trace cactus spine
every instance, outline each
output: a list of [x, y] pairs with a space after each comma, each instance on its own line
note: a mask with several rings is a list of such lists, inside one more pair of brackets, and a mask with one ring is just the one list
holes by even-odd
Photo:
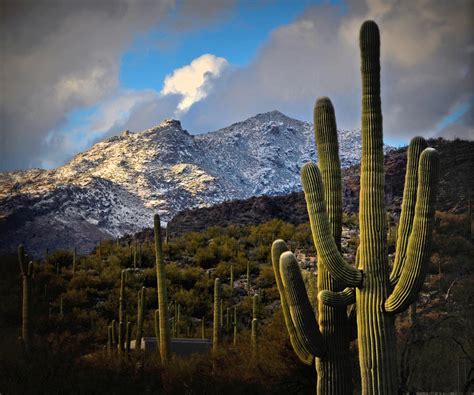
[[157, 284], [158, 303], [160, 332], [160, 353], [162, 364], [169, 360], [171, 349], [170, 351], [171, 343], [170, 334], [168, 305], [166, 288], [165, 267], [161, 239], [161, 231], [160, 218], [158, 214], [155, 214], [154, 219], [154, 232], [155, 244], [156, 262]]
[[[335, 182], [338, 163], [325, 163], [322, 157], [321, 169], [311, 163], [305, 165], [302, 170], [302, 182], [314, 241], [318, 254], [331, 278], [346, 289], [338, 291], [329, 287], [321, 289], [318, 296], [320, 306], [341, 307], [355, 302], [355, 308], [350, 309], [351, 314], [356, 310], [362, 394], [397, 394], [394, 314], [405, 310], [416, 298], [424, 279], [431, 237], [438, 169], [438, 155], [434, 149], [424, 149], [425, 143], [419, 138], [415, 138], [410, 145], [402, 215], [404, 223], [400, 225], [396, 264], [390, 279], [388, 271], [386, 221], [384, 206], [384, 181], [382, 119], [380, 93], [380, 43], [378, 26], [372, 21], [365, 21], [361, 28], [360, 35], [362, 90], [362, 148], [359, 221], [360, 225], [360, 244], [357, 254], [357, 269], [347, 264], [338, 250], [335, 228], [335, 207], [327, 190], [328, 186], [322, 184]], [[301, 324], [296, 318], [295, 309], [303, 310], [305, 301], [299, 300], [300, 286], [297, 276], [293, 276], [297, 269], [296, 262], [291, 253], [285, 251], [280, 258], [280, 267], [285, 295], [288, 299], [288, 308], [298, 341], [301, 337], [298, 328]], [[273, 248], [283, 250], [281, 241], [276, 241]], [[308, 322], [302, 325], [309, 325], [310, 317], [304, 317]]]
[[18, 246], [18, 255], [20, 270], [22, 277], [22, 337], [21, 337], [24, 349], [27, 353], [30, 349], [30, 327], [29, 323], [30, 319], [30, 279], [32, 275], [32, 265], [29, 265], [27, 261], [27, 255], [25, 254], [23, 245]]
[[214, 296], [213, 319], [213, 352], [217, 352], [221, 342], [221, 305], [222, 307], [221, 300], [221, 283], [219, 278], [216, 277], [214, 287]]
[[145, 297], [145, 287], [142, 287], [140, 291], [138, 293], [138, 299], [137, 320], [137, 324], [136, 343], [136, 347], [137, 349], [141, 349], [141, 343], [143, 332], [144, 311]]

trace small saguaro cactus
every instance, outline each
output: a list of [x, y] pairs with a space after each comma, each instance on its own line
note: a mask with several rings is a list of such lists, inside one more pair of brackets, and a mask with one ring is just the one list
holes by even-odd
[[74, 276], [76, 274], [77, 262], [76, 248], [75, 246], [73, 250], [73, 254], [72, 271], [72, 275]]
[[214, 287], [214, 295], [213, 318], [213, 352], [217, 352], [221, 342], [221, 284], [220, 279], [216, 277]]
[[126, 326], [125, 339], [125, 350], [127, 354], [130, 353], [131, 345], [131, 338], [132, 326], [131, 322], [127, 322]]
[[125, 318], [125, 292], [126, 274], [125, 270], [122, 270], [121, 273], [120, 291], [119, 298], [119, 332], [118, 334], [119, 350], [123, 352], [125, 338], [124, 337], [124, 331], [126, 323]]
[[107, 340], [107, 351], [109, 355], [109, 357], [112, 351], [112, 327], [110, 324], [107, 329], [108, 329], [107, 334], [108, 335]]
[[247, 261], [246, 276], [246, 289], [248, 295], [250, 292], [250, 261]]
[[31, 338], [29, 320], [30, 322], [30, 279], [32, 276], [33, 267], [31, 262], [28, 264], [28, 257], [25, 253], [23, 245], [18, 246], [18, 255], [20, 270], [22, 277], [22, 335], [21, 337], [24, 349], [27, 353], [30, 349], [30, 342]]
[[176, 337], [179, 337], [180, 335], [181, 317], [181, 305], [179, 304], [177, 305], [176, 316]]
[[237, 342], [238, 323], [237, 318], [237, 308], [238, 307], [234, 306], [233, 323], [233, 345], [235, 346]]
[[230, 332], [230, 309], [228, 306], [226, 309], [226, 334], [227, 336]]
[[257, 318], [253, 318], [251, 324], [251, 340], [252, 356], [254, 359], [257, 358], [258, 354], [258, 320]]
[[[345, 262], [338, 248], [336, 226], [340, 208], [333, 202], [332, 189], [338, 186], [339, 164], [330, 153], [337, 149], [337, 135], [329, 131], [329, 127], [322, 127], [321, 140], [318, 152], [326, 150], [328, 154], [325, 158], [320, 157], [320, 166], [308, 162], [302, 169], [301, 175], [314, 243], [318, 254], [318, 266], [322, 261], [331, 281], [345, 289], [337, 290], [329, 286], [318, 289], [319, 306], [330, 309], [344, 308], [355, 303], [355, 310], [351, 305], [350, 312], [356, 312], [360, 371], [363, 394], [397, 394], [397, 384], [394, 315], [407, 309], [416, 299], [425, 277], [432, 232], [439, 161], [437, 151], [427, 148], [423, 138], [413, 138], [408, 151], [407, 169], [394, 266], [390, 276], [388, 268], [386, 217], [384, 207], [384, 162], [380, 89], [380, 42], [378, 26], [372, 21], [365, 21], [361, 27], [360, 34], [362, 89], [362, 151], [360, 185], [360, 242], [354, 267]], [[320, 321], [321, 333], [315, 324], [311, 314], [299, 314], [309, 303], [302, 287], [301, 276], [294, 254], [285, 251], [281, 240], [273, 244], [274, 254], [279, 256], [283, 295], [288, 300], [290, 338], [296, 334], [297, 344], [307, 336], [317, 333], [326, 349], [321, 348], [323, 358], [331, 358], [331, 348]], [[332, 122], [333, 110], [328, 99], [321, 99], [321, 122], [326, 126]], [[333, 381], [337, 376], [329, 375], [322, 380]]]
[[259, 296], [257, 293], [253, 295], [252, 302], [252, 318], [258, 318], [258, 310], [259, 300]]
[[138, 294], [137, 302], [138, 306], [137, 311], [137, 321], [136, 344], [136, 349], [140, 349], [141, 347], [141, 343], [143, 332], [144, 313], [145, 295], [145, 287], [142, 287]]
[[205, 317], [203, 316], [201, 320], [201, 339], [204, 340], [205, 338]]
[[155, 246], [156, 262], [157, 284], [158, 306], [159, 313], [160, 337], [160, 354], [162, 363], [166, 363], [169, 359], [171, 350], [171, 343], [168, 305], [167, 296], [166, 283], [165, 266], [162, 246], [161, 237], [161, 231], [160, 218], [158, 214], [155, 214], [154, 219], [154, 232]]
[[116, 333], [116, 320], [112, 320], [110, 327], [111, 327], [111, 339], [112, 349], [115, 350], [116, 348], [117, 343], [116, 338], [117, 340]]

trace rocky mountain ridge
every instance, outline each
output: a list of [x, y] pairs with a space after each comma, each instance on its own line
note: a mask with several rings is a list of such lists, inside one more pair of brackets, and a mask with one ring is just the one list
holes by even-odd
[[[184, 209], [209, 206], [226, 201], [249, 198], [253, 196], [286, 194], [300, 190], [299, 170], [305, 161], [316, 160], [313, 131], [310, 123], [294, 120], [277, 111], [260, 114], [217, 131], [199, 135], [192, 135], [182, 128], [179, 121], [169, 119], [152, 128], [136, 133], [126, 131], [96, 144], [88, 150], [75, 156], [69, 163], [52, 170], [35, 169], [0, 174], [0, 251], [13, 251], [20, 242], [28, 246], [29, 250], [36, 253], [55, 248], [70, 248], [75, 245], [82, 251], [92, 248], [100, 238], [114, 238], [151, 226], [153, 213], [158, 211], [165, 222]], [[342, 166], [346, 168], [359, 162], [361, 147], [360, 133], [355, 130], [339, 130], [339, 136]]]

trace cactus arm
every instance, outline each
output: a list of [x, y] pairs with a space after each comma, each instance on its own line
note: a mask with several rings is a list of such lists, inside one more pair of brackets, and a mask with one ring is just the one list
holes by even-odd
[[407, 309], [410, 304], [415, 300], [422, 286], [426, 273], [430, 247], [433, 226], [436, 195], [436, 187], [438, 178], [439, 162], [439, 156], [435, 149], [427, 148], [422, 153], [419, 160], [418, 179], [418, 187], [413, 226], [408, 243], [406, 262], [401, 273], [400, 279], [394, 289], [392, 293], [385, 302], [385, 311], [389, 313], [399, 313]]
[[333, 106], [329, 98], [325, 97], [320, 97], [316, 102], [314, 110], [314, 122], [315, 138], [319, 160], [318, 165], [324, 186], [324, 192], [326, 204], [326, 209], [331, 230], [333, 236], [337, 247], [340, 251], [340, 242], [342, 230], [342, 185], [341, 168], [339, 156], [339, 148], [337, 134], [336, 120]]
[[155, 214], [154, 219], [154, 234], [155, 244], [156, 262], [157, 284], [158, 303], [159, 313], [160, 337], [160, 354], [162, 363], [167, 362], [170, 356], [171, 350], [171, 342], [169, 320], [169, 316], [166, 285], [165, 265], [164, 260], [161, 239], [161, 231], [160, 218], [158, 214]]
[[287, 244], [282, 240], [280, 239], [273, 242], [271, 251], [272, 263], [278, 291], [280, 295], [281, 307], [284, 319], [290, 339], [293, 348], [300, 361], [307, 365], [312, 365], [314, 361], [315, 355], [309, 351], [304, 342], [299, 337], [291, 317], [286, 298], [279, 267], [280, 256], [283, 252], [288, 251]]
[[337, 281], [346, 286], [353, 287], [361, 287], [363, 278], [362, 272], [346, 263], [342, 257], [338, 249], [335, 241], [331, 234], [331, 228], [326, 210], [321, 174], [317, 165], [313, 163], [306, 163], [301, 170], [301, 177], [314, 242], [320, 258], [324, 261], [326, 267], [332, 277]]
[[418, 166], [421, 153], [427, 146], [426, 141], [421, 137], [414, 137], [410, 142], [407, 154], [407, 163], [403, 196], [401, 211], [397, 236], [396, 251], [393, 268], [390, 274], [390, 282], [393, 289], [399, 279], [406, 260], [407, 248], [410, 235], [412, 231], [416, 200], [418, 179]]
[[345, 288], [343, 291], [337, 292], [326, 290], [319, 291], [318, 298], [324, 305], [332, 307], [341, 307], [348, 306], [355, 303], [355, 290], [352, 288]]
[[280, 257], [280, 271], [286, 300], [292, 321], [298, 335], [299, 339], [310, 353], [318, 357], [324, 357], [326, 350], [325, 343], [317, 324], [315, 316], [308, 298], [300, 270], [295, 257], [291, 251], [286, 251]]

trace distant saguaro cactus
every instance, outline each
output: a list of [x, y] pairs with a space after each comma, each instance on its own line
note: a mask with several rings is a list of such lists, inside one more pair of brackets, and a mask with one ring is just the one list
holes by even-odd
[[126, 323], [124, 315], [125, 313], [125, 290], [126, 274], [125, 270], [122, 270], [121, 273], [120, 291], [119, 298], [119, 322], [118, 335], [119, 351], [123, 351], [124, 349], [125, 336], [124, 332]]
[[30, 349], [30, 343], [31, 339], [30, 328], [30, 279], [32, 276], [32, 269], [33, 271], [32, 263], [28, 261], [28, 257], [25, 253], [23, 245], [18, 246], [18, 255], [20, 270], [22, 277], [22, 338], [23, 347], [27, 353]]
[[246, 289], [248, 295], [250, 292], [250, 263], [251, 262], [247, 261], [246, 276]]
[[[434, 215], [435, 195], [438, 173], [439, 159], [435, 150], [427, 148], [423, 139], [416, 138], [410, 143], [400, 226], [398, 235], [395, 264], [390, 277], [388, 270], [386, 217], [384, 207], [384, 176], [382, 122], [380, 91], [380, 42], [378, 26], [372, 21], [365, 21], [360, 30], [362, 89], [362, 147], [359, 220], [360, 226], [360, 243], [357, 253], [357, 268], [347, 265], [339, 251], [340, 223], [340, 168], [337, 155], [337, 138], [334, 113], [329, 98], [320, 99], [316, 105], [315, 126], [320, 165], [309, 163], [302, 167], [301, 175], [314, 243], [318, 253], [319, 317], [319, 328], [314, 319], [295, 258], [280, 239], [272, 247], [274, 267], [286, 322], [292, 343], [299, 356], [309, 361], [313, 355], [319, 356], [316, 364], [318, 371], [318, 394], [348, 393], [337, 389], [340, 383], [345, 381], [337, 367], [340, 362], [340, 353], [347, 343], [345, 320], [347, 306], [356, 303], [357, 327], [360, 369], [363, 394], [397, 394], [394, 314], [405, 310], [416, 298], [424, 280], [429, 252]], [[304, 346], [311, 336], [316, 340], [314, 349]], [[279, 257], [279, 269], [275, 262]]]
[[73, 252], [73, 258], [72, 267], [72, 271], [73, 277], [76, 273], [77, 258], [76, 251], [76, 247], [74, 247]]
[[214, 286], [214, 296], [213, 319], [213, 352], [217, 352], [221, 342], [221, 283], [219, 278], [216, 278]]
[[171, 342], [169, 320], [168, 302], [167, 300], [166, 281], [165, 266], [161, 238], [161, 231], [160, 218], [158, 214], [155, 214], [154, 219], [154, 230], [155, 246], [156, 262], [157, 284], [158, 305], [159, 313], [160, 337], [160, 354], [162, 363], [166, 363], [170, 359], [171, 346]]
[[132, 326], [131, 322], [127, 322], [126, 326], [125, 339], [125, 350], [128, 355], [130, 353], [131, 345], [131, 338]]
[[145, 287], [142, 287], [138, 294], [137, 302], [138, 306], [137, 311], [137, 321], [136, 344], [136, 348], [139, 349], [141, 348], [141, 344], [143, 333], [144, 312], [145, 296]]
[[258, 318], [253, 318], [251, 324], [251, 340], [252, 356], [255, 360], [258, 356]]
[[237, 318], [237, 307], [235, 306], [234, 305], [233, 323], [233, 345], [235, 346], [237, 342], [238, 323]]

